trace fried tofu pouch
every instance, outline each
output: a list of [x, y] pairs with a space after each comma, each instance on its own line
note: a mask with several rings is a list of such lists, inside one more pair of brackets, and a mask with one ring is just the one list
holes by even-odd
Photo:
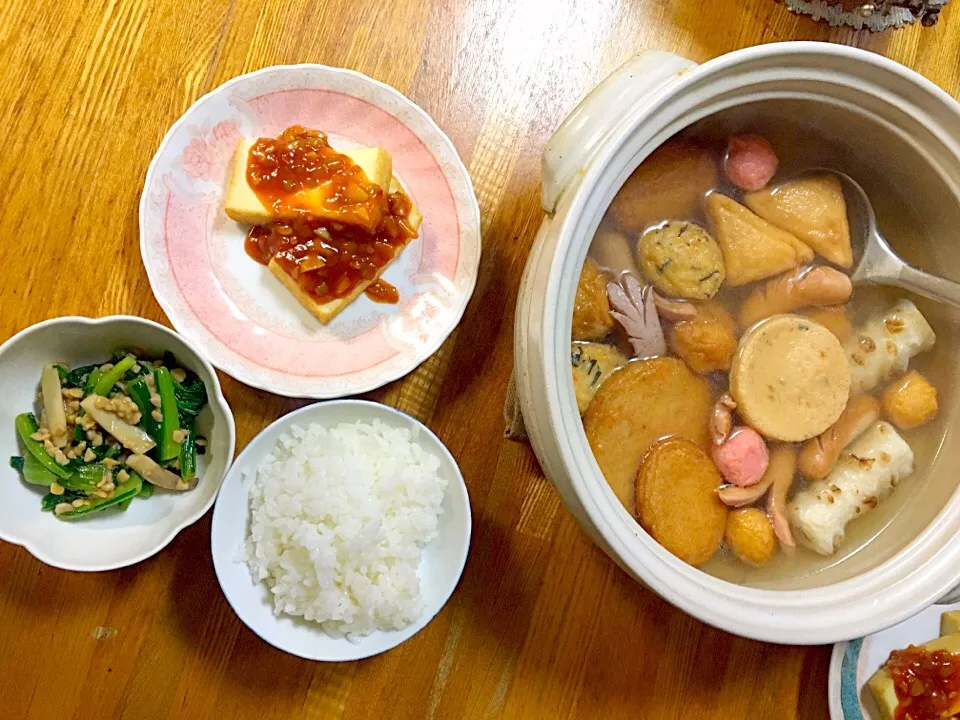
[[813, 251], [793, 235], [770, 224], [736, 201], [718, 192], [712, 192], [707, 196], [705, 207], [714, 230], [714, 235], [722, 250], [727, 274], [726, 282], [732, 286], [739, 286], [780, 274], [812, 260], [814, 256]]
[[853, 260], [846, 204], [841, 183], [835, 176], [826, 174], [799, 178], [783, 183], [773, 188], [767, 188], [745, 194], [744, 202], [754, 213], [770, 223], [794, 235], [831, 263], [843, 268], [850, 268]]
[[681, 360], [668, 357], [633, 360], [612, 374], [600, 387], [589, 406], [583, 420], [584, 429], [597, 463], [611, 488], [628, 512], [636, 513], [635, 481], [644, 453], [654, 441], [669, 434], [687, 438], [706, 451], [710, 446], [709, 422], [713, 406], [712, 391], [706, 381], [689, 370]]

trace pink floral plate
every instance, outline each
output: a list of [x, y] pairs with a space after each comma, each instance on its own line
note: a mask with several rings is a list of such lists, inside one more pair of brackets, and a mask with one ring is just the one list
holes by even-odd
[[[459, 322], [475, 286], [481, 249], [479, 209], [468, 174], [449, 139], [423, 110], [392, 88], [353, 71], [319, 65], [275, 66], [233, 79], [198, 100], [168, 132], [148, 170], [140, 205], [141, 253], [153, 292], [172, 324], [218, 368], [246, 384], [289, 397], [333, 398], [367, 391], [407, 374], [434, 352]], [[376, 304], [363, 295], [324, 327], [266, 269], [247, 256], [243, 247], [247, 228], [225, 217], [222, 192], [231, 158], [239, 139], [275, 135], [294, 123], [324, 131], [334, 147], [383, 146], [392, 154], [394, 173], [425, 216], [419, 235], [385, 271], [383, 278], [400, 289], [398, 305]]]

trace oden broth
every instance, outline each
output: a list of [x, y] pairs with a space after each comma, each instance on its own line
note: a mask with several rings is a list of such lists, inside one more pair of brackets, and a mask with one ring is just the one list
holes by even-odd
[[[934, 421], [917, 429], [899, 431], [914, 452], [914, 470], [879, 507], [848, 524], [845, 540], [836, 553], [826, 558], [801, 546], [793, 554], [779, 550], [771, 560], [760, 567], [749, 566], [735, 557], [723, 546], [701, 569], [721, 579], [757, 587], [778, 588], [810, 587], [848, 574], [836, 568], [842, 563], [854, 570], [876, 563], [876, 558], [861, 563], [854, 557], [891, 525], [914, 502], [932, 504], [930, 518], [947, 499], [955, 486], [927, 483], [945, 436], [949, 407], [954, 396], [954, 369], [948, 355], [955, 339], [947, 311], [900, 289], [857, 285], [847, 306], [854, 328], [873, 315], [884, 312], [903, 296], [913, 300], [938, 334], [935, 349], [912, 358], [910, 368], [923, 374], [938, 389], [941, 412]], [[877, 164], [846, 143], [827, 139], [809, 103], [797, 102], [757, 107], [743, 106], [703, 120], [680, 134], [710, 148], [720, 165], [731, 134], [756, 133], [766, 137], [777, 151], [781, 166], [773, 184], [819, 166], [847, 172], [865, 187], [874, 206], [881, 231], [901, 257], [931, 272], [944, 272], [930, 238], [937, 237], [918, 208], [925, 204], [911, 196], [910, 185], [901, 178], [880, 171]], [[715, 298], [735, 316], [742, 300], [756, 285], [737, 288], [723, 286]], [[720, 171], [715, 189], [736, 198], [739, 194]], [[706, 375], [717, 396], [726, 389], [726, 374]], [[898, 536], [893, 543], [886, 543], [882, 555], [889, 556], [912, 538]], [[710, 228], [702, 209], [687, 218], [665, 217], [661, 220], [689, 220]], [[621, 230], [609, 211], [599, 228]], [[798, 472], [791, 495], [806, 483]], [[635, 233], [627, 234], [632, 246], [639, 236]], [[822, 258], [816, 257], [814, 264], [827, 264]], [[859, 257], [854, 238], [855, 261]]]

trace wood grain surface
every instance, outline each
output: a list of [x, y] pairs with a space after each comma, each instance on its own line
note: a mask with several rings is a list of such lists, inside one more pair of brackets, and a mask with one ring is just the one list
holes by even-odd
[[[829, 648], [784, 648], [743, 640], [700, 624], [633, 582], [587, 540], [545, 480], [529, 447], [503, 441], [502, 401], [512, 363], [513, 313], [518, 282], [540, 217], [539, 156], [546, 139], [586, 91], [635, 51], [656, 46], [702, 61], [747, 45], [793, 39], [817, 39], [856, 45], [894, 57], [956, 94], [960, 91], [960, 20], [951, 6], [934, 30], [911, 29], [875, 36], [831, 29], [792, 15], [773, 0], [325, 0], [7, 0], [0, 4], [0, 188], [0, 338], [57, 315], [131, 313], [166, 322], [150, 291], [138, 249], [137, 205], [147, 165], [167, 129], [200, 95], [238, 74], [279, 63], [316, 62], [353, 68], [394, 86], [420, 104], [450, 136], [472, 174], [483, 216], [484, 250], [477, 289], [458, 332], [418, 372], [370, 396], [402, 408], [430, 424], [461, 464], [473, 500], [473, 548], [460, 586], [443, 612], [419, 636], [392, 652], [367, 661], [337, 665], [305, 662], [267, 646], [237, 620], [217, 588], [209, 549], [210, 514], [182, 533], [158, 556], [122, 571], [86, 575], [47, 568], [20, 548], [0, 543], [0, 718], [676, 718], [825, 718]], [[238, 451], [266, 424], [300, 404], [221, 379], [237, 419]]]

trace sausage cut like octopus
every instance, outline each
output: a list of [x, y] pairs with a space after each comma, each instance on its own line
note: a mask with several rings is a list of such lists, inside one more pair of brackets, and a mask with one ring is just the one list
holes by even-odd
[[750, 487], [760, 482], [766, 470], [769, 460], [766, 444], [760, 435], [751, 428], [744, 426], [733, 427], [732, 414], [736, 408], [736, 404], [729, 394], [724, 394], [715, 405], [710, 426], [713, 443], [712, 448], [712, 457], [724, 480], [738, 487]]

